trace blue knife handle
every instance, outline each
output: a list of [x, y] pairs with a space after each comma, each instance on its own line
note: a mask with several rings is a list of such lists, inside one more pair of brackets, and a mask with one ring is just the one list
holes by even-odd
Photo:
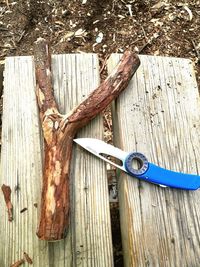
[[[200, 186], [200, 176], [191, 174], [186, 174], [178, 172], [171, 171], [160, 167], [148, 162], [147, 158], [142, 154], [137, 152], [133, 152], [135, 153], [130, 153], [127, 157], [124, 162], [124, 165], [126, 170], [130, 175], [149, 182], [165, 186], [170, 187], [178, 188], [188, 190], [195, 190], [199, 188]], [[132, 164], [133, 160], [137, 160], [139, 163], [139, 169], [133, 169]]]

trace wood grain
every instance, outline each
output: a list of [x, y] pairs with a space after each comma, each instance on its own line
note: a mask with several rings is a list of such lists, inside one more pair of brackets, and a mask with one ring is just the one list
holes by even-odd
[[[5, 83], [3, 120], [1, 172], [1, 184], [10, 185], [12, 192], [11, 198], [14, 211], [12, 223], [8, 222], [5, 205], [2, 194], [0, 194], [0, 207], [1, 213], [0, 236], [1, 240], [0, 251], [0, 266], [6, 267], [13, 263], [23, 256], [25, 250], [33, 261], [33, 266], [39, 267], [44, 266], [58, 267], [65, 266], [113, 266], [109, 206], [106, 171], [104, 164], [74, 145], [73, 160], [71, 172], [72, 203], [71, 210], [71, 227], [66, 239], [55, 243], [49, 243], [39, 240], [36, 235], [38, 216], [39, 203], [41, 192], [42, 160], [42, 140], [35, 94], [35, 82], [33, 61], [31, 57], [11, 57], [6, 59], [4, 84]], [[52, 61], [54, 93], [61, 112], [66, 113], [86, 97], [88, 93], [99, 84], [98, 63], [97, 55], [91, 54], [85, 55], [61, 55], [53, 56]], [[102, 119], [100, 116], [80, 132], [79, 136], [93, 136], [97, 138], [103, 138], [103, 128]], [[29, 209], [23, 213], [19, 213], [25, 206]], [[20, 189], [15, 191], [17, 183]], [[33, 204], [38, 203], [38, 208]]]
[[[199, 159], [200, 155], [199, 143], [200, 139], [200, 125], [199, 121], [200, 111], [200, 103], [197, 85], [191, 61], [184, 59], [148, 56], [140, 56], [141, 65], [128, 87], [119, 97], [113, 106], [114, 144], [126, 151], [138, 151], [144, 153], [151, 162], [172, 170], [190, 173], [198, 173], [200, 169]], [[131, 177], [121, 172], [119, 179], [119, 193], [121, 225], [125, 266], [139, 266], [165, 267], [178, 266], [187, 267], [191, 266], [196, 267], [200, 266], [200, 230], [199, 226], [200, 216], [200, 191], [185, 191], [160, 187]], [[111, 71], [120, 58], [119, 54], [112, 54], [108, 64], [108, 70]]]

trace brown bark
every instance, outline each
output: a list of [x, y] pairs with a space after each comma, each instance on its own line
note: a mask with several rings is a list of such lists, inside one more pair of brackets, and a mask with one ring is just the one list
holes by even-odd
[[3, 193], [5, 202], [8, 210], [8, 220], [11, 222], [13, 219], [13, 206], [11, 202], [11, 190], [10, 186], [8, 186], [4, 184], [3, 184], [1, 188]]
[[46, 240], [57, 240], [65, 238], [69, 223], [69, 213], [70, 209], [69, 196], [69, 173], [73, 139], [77, 131], [91, 120], [108, 106], [127, 86], [131, 78], [139, 66], [140, 62], [138, 57], [130, 51], [125, 52], [119, 64], [108, 78], [95, 90], [89, 96], [89, 97], [67, 115], [63, 115], [59, 113], [57, 104], [54, 99], [51, 81], [51, 68], [50, 55], [47, 43], [44, 39], [40, 38], [36, 41], [35, 50], [35, 61], [37, 92], [37, 99], [40, 112], [40, 117], [44, 135], [45, 143], [45, 155], [43, 175], [43, 185], [39, 228], [37, 234], [39, 238]]
[[24, 253], [24, 257], [26, 261], [30, 264], [33, 264], [33, 261], [30, 257], [25, 251]]
[[18, 267], [26, 262], [24, 261], [26, 260], [22, 259], [18, 261], [11, 265], [10, 267]]

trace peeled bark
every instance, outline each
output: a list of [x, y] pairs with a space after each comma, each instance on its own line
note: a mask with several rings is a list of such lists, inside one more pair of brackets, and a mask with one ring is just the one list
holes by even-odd
[[125, 52], [120, 62], [111, 75], [78, 106], [66, 115], [60, 114], [54, 98], [51, 80], [51, 66], [50, 55], [47, 42], [40, 37], [35, 44], [35, 63], [37, 90], [37, 99], [40, 113], [40, 117], [45, 141], [45, 156], [43, 174], [43, 184], [39, 228], [37, 234], [40, 239], [52, 241], [63, 239], [66, 235], [69, 224], [70, 200], [69, 183], [70, 163], [72, 151], [72, 147], [73, 139], [78, 130], [85, 125], [108, 106], [127, 86], [131, 78], [139, 66], [140, 62], [138, 56], [129, 51]]
[[8, 220], [11, 222], [13, 219], [13, 206], [11, 202], [11, 190], [10, 186], [8, 186], [4, 184], [3, 184], [1, 188], [3, 193], [5, 202], [7, 207], [8, 213]]

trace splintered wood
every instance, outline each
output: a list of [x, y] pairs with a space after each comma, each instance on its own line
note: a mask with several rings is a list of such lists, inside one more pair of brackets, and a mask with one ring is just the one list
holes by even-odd
[[9, 266], [12, 267], [16, 267], [20, 266], [26, 262], [30, 264], [33, 264], [33, 262], [29, 255], [25, 252], [24, 253], [24, 258], [19, 260]]
[[19, 260], [13, 264], [9, 266], [12, 267], [18, 267], [25, 263], [25, 261], [26, 260], [23, 259]]
[[29, 253], [24, 252], [24, 258], [29, 264], [33, 264], [33, 261], [28, 254]]
[[3, 193], [5, 202], [8, 210], [8, 220], [11, 222], [13, 219], [13, 207], [11, 201], [11, 189], [10, 187], [5, 185], [4, 183], [1, 188]]

